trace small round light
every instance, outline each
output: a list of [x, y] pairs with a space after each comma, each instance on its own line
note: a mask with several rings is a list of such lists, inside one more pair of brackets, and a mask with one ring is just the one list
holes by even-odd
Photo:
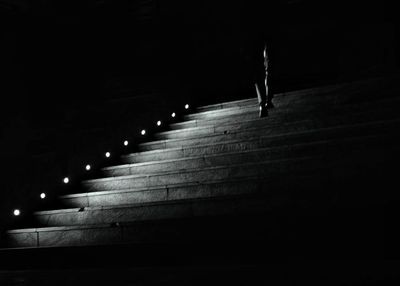
[[129, 144], [129, 143], [126, 139], [124, 142], [124, 146], [128, 146]]
[[91, 169], [91, 165], [89, 164], [88, 163], [85, 167], [86, 171], [90, 171]]
[[186, 104], [185, 107], [185, 109], [189, 109], [189, 104]]
[[14, 216], [19, 216], [21, 212], [20, 211], [19, 209], [15, 209], [13, 212]]
[[45, 199], [46, 198], [46, 194], [45, 193], [41, 193], [40, 196], [41, 199]]
[[67, 177], [66, 176], [63, 180], [64, 183], [67, 184], [69, 183], [69, 178]]
[[162, 122], [161, 121], [157, 121], [157, 126], [161, 126]]
[[174, 117], [172, 118], [176, 117], [176, 113], [174, 111], [171, 115], [171, 117]]
[[141, 135], [145, 135], [146, 134], [146, 130], [143, 129], [141, 132]]
[[110, 152], [106, 152], [105, 155], [108, 159], [111, 155], [111, 153]]

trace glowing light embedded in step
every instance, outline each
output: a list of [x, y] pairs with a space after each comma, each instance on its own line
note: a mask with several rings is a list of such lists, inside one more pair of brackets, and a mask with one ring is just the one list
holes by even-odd
[[174, 111], [171, 115], [172, 118], [175, 118], [176, 117], [176, 113]]
[[88, 163], [85, 167], [86, 171], [90, 171], [91, 169], [91, 165], [89, 164]]
[[41, 193], [40, 196], [41, 199], [45, 199], [46, 198], [46, 194], [45, 193]]
[[125, 140], [124, 142], [124, 146], [128, 146], [129, 144], [128, 140]]
[[111, 155], [111, 153], [110, 152], [106, 152], [105, 155], [108, 159]]
[[146, 130], [143, 129], [141, 132], [141, 135], [145, 136], [144, 135], [146, 134]]
[[162, 122], [161, 121], [157, 121], [157, 126], [161, 126]]
[[185, 107], [186, 110], [189, 109], [189, 104], [186, 104]]
[[66, 176], [63, 180], [64, 183], [67, 184], [69, 183], [69, 178], [67, 177]]
[[19, 209], [15, 209], [13, 212], [14, 216], [19, 216], [21, 213]]

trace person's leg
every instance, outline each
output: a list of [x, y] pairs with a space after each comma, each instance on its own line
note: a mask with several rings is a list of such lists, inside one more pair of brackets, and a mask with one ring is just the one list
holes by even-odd
[[272, 87], [271, 89], [272, 82], [271, 77], [267, 75], [265, 79], [265, 80], [266, 98], [265, 103], [268, 109], [273, 108], [274, 108], [274, 106], [272, 102], [273, 96]]
[[265, 86], [264, 80], [256, 80], [255, 83], [256, 93], [257, 91], [258, 102], [260, 106], [262, 105], [266, 105], [267, 101], [267, 95], [266, 84]]
[[260, 112], [260, 114], [259, 112], [260, 117], [265, 117], [268, 115], [267, 106], [267, 85], [265, 84], [266, 80], [267, 79], [258, 77], [255, 81], [255, 86], [257, 94]]
[[253, 69], [253, 77], [254, 85], [256, 90], [260, 111], [260, 117], [264, 117], [268, 115], [267, 108], [266, 109], [267, 101], [267, 96], [268, 92], [266, 82], [265, 69], [263, 63], [263, 58], [261, 52], [260, 55], [254, 60]]

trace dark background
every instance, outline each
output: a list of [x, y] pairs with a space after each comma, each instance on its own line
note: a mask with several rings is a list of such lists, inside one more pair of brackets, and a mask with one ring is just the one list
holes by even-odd
[[1, 0], [0, 5], [0, 157], [1, 161], [0, 196], [0, 226], [8, 227], [16, 222], [11, 213], [17, 206], [26, 213], [42, 205], [37, 196], [44, 191], [54, 198], [60, 193], [74, 191], [63, 189], [61, 181], [64, 176], [74, 174], [76, 179], [81, 178], [84, 162], [94, 162], [99, 166], [105, 163], [100, 159], [104, 151], [114, 148], [129, 136], [137, 140], [136, 131], [161, 118], [166, 118], [171, 109], [177, 111], [187, 102], [197, 105], [255, 96], [242, 65], [243, 27], [255, 19], [262, 19], [261, 27], [274, 32], [277, 50], [275, 71], [278, 92], [325, 84], [381, 75], [395, 71], [399, 65], [399, 26], [396, 20], [395, 9], [384, 1], [360, 2], [296, 0], [275, 2], [255, 7], [252, 2], [198, 0], [192, 1], [131, 0], [119, 1], [104, 0], [56, 1]]

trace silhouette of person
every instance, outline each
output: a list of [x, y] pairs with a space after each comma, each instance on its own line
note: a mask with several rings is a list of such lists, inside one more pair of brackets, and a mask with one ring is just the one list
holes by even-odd
[[250, 79], [255, 88], [257, 95], [260, 109], [259, 116], [264, 117], [268, 115], [268, 109], [275, 107], [272, 102], [274, 90], [274, 58], [275, 54], [273, 49], [274, 45], [274, 29], [277, 29], [277, 22], [270, 16], [274, 13], [270, 11], [278, 11], [278, 5], [272, 4], [268, 6], [264, 5], [257, 5], [253, 2], [244, 5], [242, 15], [242, 28], [245, 59], [245, 65]]
[[270, 44], [267, 37], [261, 36], [255, 40], [253, 49], [250, 52], [249, 58], [251, 62], [250, 65], [251, 80], [254, 85], [257, 94], [260, 112], [259, 113], [259, 117], [264, 117], [268, 115], [268, 109], [275, 107], [272, 102], [273, 95], [272, 80], [272, 62], [269, 48]]

